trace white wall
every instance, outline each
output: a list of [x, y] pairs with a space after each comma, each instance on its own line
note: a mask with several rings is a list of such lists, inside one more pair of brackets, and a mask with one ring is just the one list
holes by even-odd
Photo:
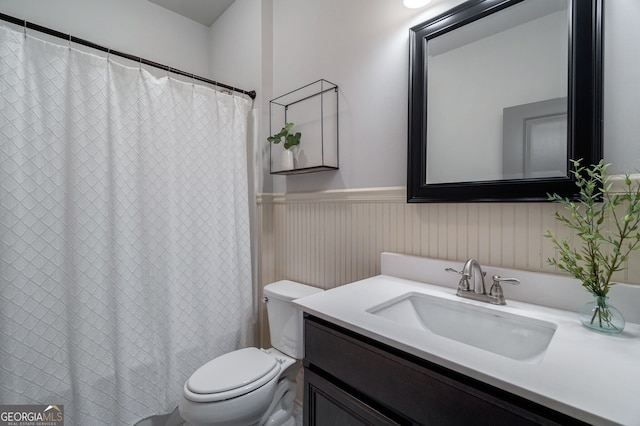
[[[262, 87], [262, 62], [263, 58], [262, 47], [262, 0], [236, 0], [229, 7], [211, 26], [209, 34], [211, 56], [210, 71], [216, 80], [232, 86], [248, 90], [254, 90], [258, 93], [255, 102], [256, 107], [260, 106], [265, 96]], [[249, 180], [251, 185], [261, 187], [261, 166], [262, 160], [259, 147], [249, 147]], [[252, 187], [249, 194], [256, 193]]]
[[273, 94], [277, 96], [322, 78], [340, 86], [340, 171], [273, 178], [273, 185], [269, 186], [269, 176], [265, 180], [265, 191], [293, 192], [347, 188], [406, 185], [406, 168], [409, 28], [461, 1], [441, 1], [429, 9], [411, 10], [404, 8], [400, 0], [273, 0]]
[[[475, 181], [503, 179], [503, 108], [567, 96], [567, 15], [566, 10], [550, 14], [453, 49], [429, 57], [428, 86], [429, 90], [428, 103], [429, 119], [427, 125], [427, 181], [433, 183]], [[479, 102], [467, 102], [476, 98]], [[451, 125], [457, 121], [461, 125]]]
[[0, 12], [82, 38], [115, 50], [121, 51], [188, 72], [210, 78], [209, 65], [209, 28], [158, 6], [145, 0], [0, 0]]
[[[462, 2], [462, 0], [442, 0], [425, 9], [405, 10], [400, 0], [237, 0], [211, 29], [144, 0], [0, 0], [0, 12], [29, 20], [119, 50], [225, 82], [256, 90], [261, 98], [257, 104], [262, 107], [260, 136], [261, 148], [266, 150], [268, 100], [321, 77], [340, 85], [340, 171], [308, 175], [275, 178], [268, 174], [268, 162], [263, 160], [263, 192], [296, 192], [334, 189], [406, 185], [406, 153], [408, 46], [409, 28]], [[637, 42], [640, 38], [640, 2], [636, 0], [605, 1], [605, 87], [604, 106], [605, 159], [614, 163], [613, 172], [640, 170], [640, 96], [640, 50]]]
[[[273, 0], [273, 95], [279, 95], [322, 77], [340, 86], [340, 171], [284, 177], [271, 177], [265, 172], [264, 192], [300, 192], [333, 189], [406, 185], [408, 46], [409, 28], [460, 3], [454, 0], [435, 2], [431, 8], [412, 10], [405, 9], [400, 0]], [[640, 0], [607, 0], [605, 4], [605, 136], [605, 159], [615, 163], [612, 172], [640, 170], [640, 90], [640, 49], [638, 45], [640, 38]]]
[[218, 80], [237, 87], [256, 91], [261, 82], [261, 31], [262, 9], [260, 0], [236, 0], [210, 28], [211, 74]]

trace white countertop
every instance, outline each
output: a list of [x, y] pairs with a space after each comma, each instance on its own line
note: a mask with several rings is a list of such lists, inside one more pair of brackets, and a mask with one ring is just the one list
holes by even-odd
[[[616, 335], [607, 335], [592, 331], [581, 325], [577, 313], [509, 299], [508, 287], [504, 288], [507, 306], [496, 306], [461, 298], [455, 295], [455, 289], [386, 275], [380, 275], [296, 300], [294, 304], [304, 311], [370, 338], [503, 389], [592, 424], [640, 425], [640, 325], [628, 322], [623, 332]], [[532, 363], [516, 360], [473, 347], [420, 329], [405, 327], [394, 322], [367, 312], [371, 307], [412, 292], [426, 294], [552, 322], [558, 327], [542, 359]], [[457, 284], [456, 276], [451, 276], [450, 280]]]

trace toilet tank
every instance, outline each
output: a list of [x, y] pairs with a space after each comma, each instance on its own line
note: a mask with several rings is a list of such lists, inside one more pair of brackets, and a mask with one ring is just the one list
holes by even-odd
[[268, 315], [268, 320], [272, 346], [276, 349], [296, 359], [301, 359], [304, 357], [303, 335], [303, 321], [302, 312], [294, 307], [291, 302], [296, 299], [300, 298], [323, 291], [322, 289], [286, 280], [282, 280], [265, 286], [264, 292]]

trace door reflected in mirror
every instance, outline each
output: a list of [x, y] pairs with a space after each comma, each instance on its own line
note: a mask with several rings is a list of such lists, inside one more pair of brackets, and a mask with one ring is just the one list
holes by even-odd
[[568, 17], [568, 0], [527, 0], [428, 40], [427, 45], [427, 84], [426, 183], [483, 181], [536, 177], [567, 176], [567, 133], [568, 45], [569, 22]]
[[503, 128], [502, 133], [502, 179], [542, 178], [563, 177], [568, 177], [567, 158], [567, 98], [563, 97], [505, 108], [502, 115]]

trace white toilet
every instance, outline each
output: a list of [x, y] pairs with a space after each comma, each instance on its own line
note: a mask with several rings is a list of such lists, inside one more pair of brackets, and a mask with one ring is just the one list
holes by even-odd
[[252, 347], [237, 350], [220, 356], [207, 363], [194, 372], [184, 385], [182, 398], [179, 404], [180, 415], [185, 421], [194, 426], [207, 425], [244, 426], [253, 425], [293, 425], [293, 403], [296, 392], [295, 378], [297, 374], [296, 361], [304, 357], [302, 312], [293, 307], [291, 301], [323, 290], [290, 281], [279, 281], [264, 287], [272, 345], [272, 349], [260, 349]]

